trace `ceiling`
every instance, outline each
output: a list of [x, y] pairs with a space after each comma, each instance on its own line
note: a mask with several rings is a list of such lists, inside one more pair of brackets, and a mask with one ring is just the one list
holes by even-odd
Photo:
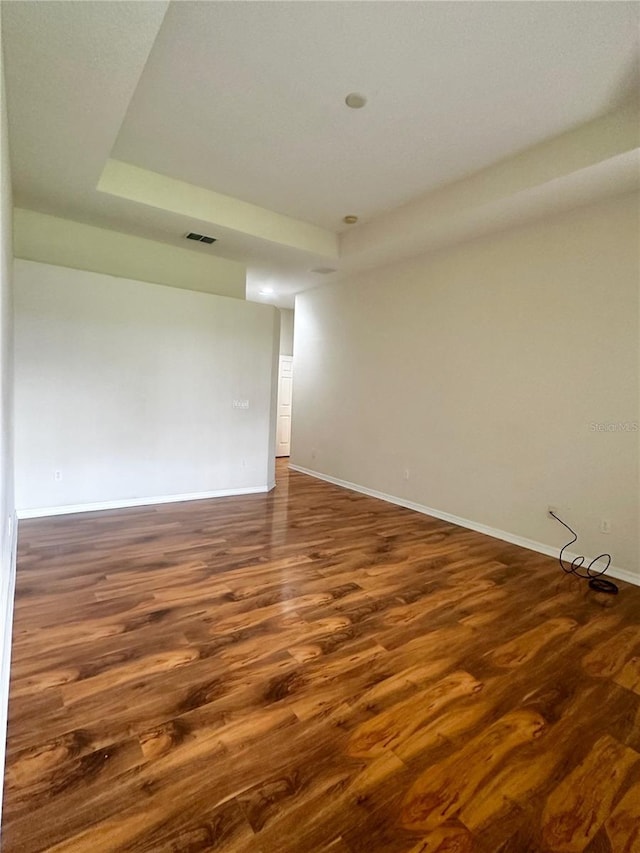
[[[620, 81], [634, 45], [636, 12], [631, 5], [613, 9], [606, 3], [519, 3], [245, 2], [171, 4], [136, 89], [113, 151], [114, 158], [245, 200], [331, 230], [341, 229], [344, 214], [354, 213], [367, 220], [437, 186], [456, 179], [587, 120], [606, 108]], [[348, 109], [343, 100], [351, 90], [365, 94], [370, 100], [363, 110]]]
[[[15, 204], [246, 262], [249, 299], [266, 283], [275, 289], [274, 302], [290, 306], [295, 292], [328, 280], [309, 270], [324, 266], [347, 272], [392, 259], [392, 250], [385, 255], [386, 226], [411, 213], [424, 221], [425, 203], [477, 173], [534, 149], [544, 153], [545, 140], [566, 138], [613, 109], [633, 85], [637, 68], [639, 5], [625, 2], [216, 2], [10, 2], [2, 9]], [[633, 184], [633, 163], [622, 173], [618, 162], [608, 183], [601, 163], [634, 147], [627, 142], [584, 165], [576, 155], [563, 174], [575, 177], [587, 167], [598, 167], [597, 192], [618, 191]], [[189, 229], [219, 237], [213, 249], [182, 240]], [[364, 110], [347, 109], [343, 98], [354, 90], [369, 98]], [[361, 223], [340, 236], [344, 214], [358, 214]], [[415, 229], [410, 252], [431, 246]], [[513, 193], [502, 181], [505, 209], [513, 210]]]

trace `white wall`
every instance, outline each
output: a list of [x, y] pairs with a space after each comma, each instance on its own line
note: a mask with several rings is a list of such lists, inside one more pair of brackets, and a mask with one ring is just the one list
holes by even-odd
[[[12, 286], [13, 261], [12, 246], [12, 198], [7, 126], [6, 99], [2, 57], [0, 52], [0, 153], [1, 157], [0, 206], [0, 556], [1, 560], [0, 573], [0, 808], [2, 800], [7, 713], [13, 597], [13, 586], [15, 578], [15, 521], [13, 479], [13, 331]], [[0, 22], [0, 48], [2, 43]]]
[[[278, 352], [278, 314], [274, 307], [15, 259], [16, 357], [16, 505], [21, 510], [233, 490], [264, 489], [273, 482], [275, 409], [274, 394]], [[249, 400], [248, 410], [232, 408], [233, 400]]]
[[[353, 278], [348, 283], [323, 286], [297, 295], [295, 318], [296, 356], [292, 458], [291, 463], [553, 547], [564, 543], [565, 532], [546, 515], [547, 505], [556, 505], [580, 534], [580, 552], [594, 555], [610, 549], [616, 565], [640, 578], [638, 558], [639, 506], [638, 420], [639, 339], [638, 335], [639, 235], [638, 196], [623, 196], [524, 227]], [[616, 424], [629, 423], [629, 431], [594, 431], [592, 424]], [[609, 536], [598, 532], [601, 518], [612, 522]]]
[[294, 311], [290, 309], [280, 309], [280, 355], [293, 356], [294, 316]]

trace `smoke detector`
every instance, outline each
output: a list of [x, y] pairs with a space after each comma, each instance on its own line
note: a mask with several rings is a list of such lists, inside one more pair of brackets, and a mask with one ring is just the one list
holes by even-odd
[[345, 103], [349, 108], [354, 109], [361, 109], [366, 105], [367, 101], [366, 96], [356, 92], [348, 93], [345, 99]]

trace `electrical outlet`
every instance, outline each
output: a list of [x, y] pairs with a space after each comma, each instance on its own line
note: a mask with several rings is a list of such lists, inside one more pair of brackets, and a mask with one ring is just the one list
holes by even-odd
[[56, 470], [54, 473], [54, 480], [57, 481], [61, 481], [62, 479], [62, 473], [60, 470]]
[[553, 513], [558, 514], [558, 508], [554, 505], [548, 505], [547, 510], [547, 514], [550, 515]]
[[316, 448], [313, 448], [311, 452], [311, 457], [314, 461], [317, 457], [318, 452]]
[[611, 531], [611, 524], [610, 520], [606, 519], [601, 519], [599, 528], [601, 533], [605, 534], [609, 534]]
[[410, 471], [408, 468], [403, 470], [403, 479], [405, 480], [409, 480], [410, 478]]

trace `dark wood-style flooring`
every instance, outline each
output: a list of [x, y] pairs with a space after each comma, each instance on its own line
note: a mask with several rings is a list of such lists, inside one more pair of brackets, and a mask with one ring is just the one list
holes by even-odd
[[4, 853], [43, 851], [250, 851], [254, 853], [446, 853], [638, 853], [640, 849], [640, 589], [623, 584], [617, 598], [594, 593], [584, 583], [564, 575], [553, 559], [291, 472], [280, 464], [274, 493], [20, 522], [20, 530], [3, 831]]

